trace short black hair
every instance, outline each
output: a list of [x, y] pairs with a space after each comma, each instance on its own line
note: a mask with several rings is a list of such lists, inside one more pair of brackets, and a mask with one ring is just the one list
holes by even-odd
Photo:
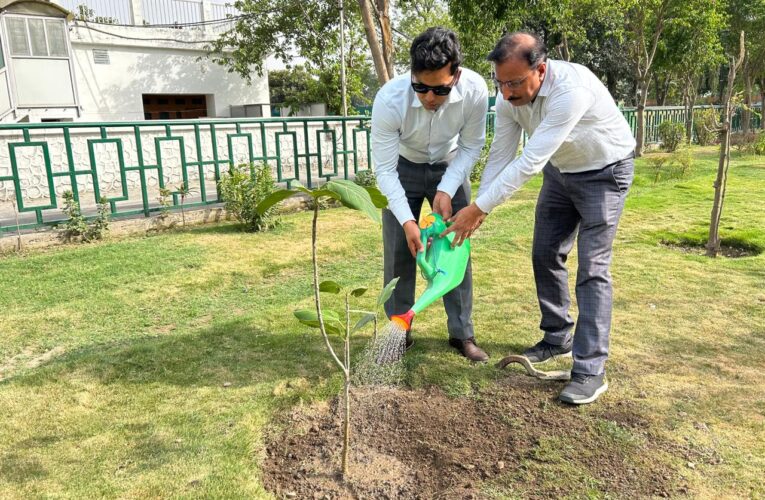
[[[545, 43], [539, 35], [535, 33], [526, 31], [516, 31], [505, 35], [499, 40], [494, 48], [487, 57], [487, 60], [494, 63], [502, 63], [512, 58], [518, 58], [526, 61], [531, 69], [535, 68], [541, 63], [546, 61], [547, 57], [547, 47]], [[533, 39], [530, 43], [526, 36], [530, 37]]]
[[411, 72], [415, 74], [424, 71], [436, 71], [450, 64], [450, 74], [455, 74], [462, 61], [460, 46], [456, 33], [448, 29], [440, 27], [431, 27], [416, 37], [413, 42], [410, 49], [411, 65]]

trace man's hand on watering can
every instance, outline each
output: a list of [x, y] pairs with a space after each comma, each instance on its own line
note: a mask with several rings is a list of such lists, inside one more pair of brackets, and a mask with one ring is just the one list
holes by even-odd
[[487, 215], [474, 203], [460, 210], [452, 217], [447, 221], [452, 223], [441, 235], [442, 238], [450, 233], [456, 233], [452, 243], [452, 247], [461, 245], [468, 238], [470, 238], [474, 231], [478, 229]]
[[445, 192], [441, 191], [437, 191], [433, 201], [433, 212], [438, 214], [442, 216], [444, 220], [448, 220], [452, 215], [452, 200], [450, 196]]
[[422, 243], [420, 230], [418, 225], [413, 219], [404, 223], [403, 227], [407, 241], [407, 245], [413, 257], [416, 257], [417, 252], [425, 250]]

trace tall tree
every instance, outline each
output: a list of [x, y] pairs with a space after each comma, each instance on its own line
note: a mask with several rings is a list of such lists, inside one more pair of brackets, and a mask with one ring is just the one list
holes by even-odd
[[[394, 48], [393, 35], [390, 17], [390, 0], [358, 0], [364, 28], [374, 63], [379, 82], [381, 86], [395, 75], [394, 61]], [[376, 35], [379, 29], [380, 36]]]
[[[338, 113], [342, 107], [340, 74], [339, 3], [321, 0], [236, 0], [235, 5], [242, 15], [238, 18], [231, 29], [225, 32], [208, 47], [208, 54], [217, 63], [249, 80], [253, 73], [264, 74], [264, 61], [272, 55], [290, 67], [296, 55], [305, 60], [304, 68], [310, 77], [302, 91], [290, 95], [325, 102], [333, 112]], [[366, 89], [363, 83], [368, 72], [367, 50], [359, 11], [355, 3], [349, 2], [345, 11], [346, 41], [349, 97], [358, 104], [366, 102], [376, 89]]]
[[[396, 4], [396, 26], [394, 31], [395, 39], [395, 56], [394, 60], [396, 67], [402, 70], [409, 68], [410, 58], [409, 49], [414, 38], [428, 28], [438, 26], [447, 28], [457, 31], [449, 15], [448, 8], [444, 0], [399, 0]], [[461, 44], [466, 43], [461, 38]]]
[[[723, 50], [720, 34], [725, 27], [726, 16], [724, 10], [726, 6], [723, 1], [695, 0], [686, 0], [682, 13], [667, 23], [667, 27], [661, 42], [656, 64], [658, 71], [679, 85], [682, 100], [685, 110], [686, 139], [690, 143], [692, 135], [693, 109], [696, 102], [701, 79], [706, 72], [724, 62]], [[662, 105], [658, 95], [657, 100]]]
[[623, 0], [626, 8], [626, 32], [637, 85], [637, 93], [636, 156], [641, 156], [643, 151], [645, 139], [645, 111], [654, 63], [662, 36], [667, 25], [681, 9], [679, 5], [680, 0]]

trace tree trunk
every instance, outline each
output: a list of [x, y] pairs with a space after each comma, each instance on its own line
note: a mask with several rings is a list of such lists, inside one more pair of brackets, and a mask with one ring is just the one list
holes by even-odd
[[377, 14], [379, 19], [380, 29], [382, 40], [382, 52], [389, 80], [395, 76], [394, 59], [394, 44], [391, 24], [389, 14], [390, 8], [390, 4], [389, 0], [376, 0], [377, 8]]
[[565, 33], [562, 36], [562, 40], [560, 45], [560, 49], [561, 57], [566, 61], [571, 61], [571, 54], [569, 45], [567, 37]]
[[348, 477], [348, 471], [350, 440], [350, 312], [349, 297], [346, 293], [345, 301], [346, 333], [344, 343], [344, 409], [343, 432], [342, 465], [342, 476], [345, 481]]
[[360, 8], [367, 40], [371, 52], [376, 74], [378, 78], [378, 82], [382, 85], [386, 83], [390, 78], [387, 68], [382, 49], [378, 40], [376, 26], [370, 7], [370, 0], [358, 0]]
[[642, 156], [645, 142], [645, 128], [644, 117], [648, 91], [648, 87], [651, 81], [644, 77], [638, 84], [638, 92], [636, 134], [636, 141], [635, 156], [638, 157]]
[[749, 133], [751, 128], [753, 84], [753, 78], [746, 66], [744, 69], [744, 107], [742, 111], [742, 130], [744, 134]]
[[731, 57], [723, 106], [724, 118], [720, 136], [721, 144], [717, 175], [714, 185], [715, 191], [707, 247], [707, 256], [716, 258], [720, 249], [720, 241], [719, 228], [724, 202], [727, 184], [727, 179], [730, 162], [731, 101], [734, 89], [736, 74], [744, 59], [745, 53], [745, 46], [744, 31], [740, 35], [740, 49], [738, 58]]
[[693, 75], [685, 77], [684, 82], [684, 87], [683, 95], [685, 110], [686, 143], [690, 145], [692, 143], [693, 127], [693, 114], [697, 92], [696, 79]]

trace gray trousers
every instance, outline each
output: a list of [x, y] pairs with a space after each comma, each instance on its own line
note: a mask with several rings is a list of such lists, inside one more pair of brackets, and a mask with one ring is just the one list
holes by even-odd
[[[408, 312], [415, 302], [415, 287], [418, 271], [416, 263], [408, 248], [403, 228], [392, 212], [386, 209], [383, 213], [384, 275], [385, 284], [395, 277], [400, 278], [392, 296], [384, 305], [387, 317]], [[400, 156], [397, 169], [400, 182], [405, 191], [410, 208], [418, 222], [423, 202], [426, 198], [432, 206], [438, 185], [448, 165], [447, 161], [430, 164], [414, 163]], [[444, 296], [443, 300], [447, 318], [448, 335], [453, 338], [466, 339], [473, 336], [472, 309], [472, 278], [471, 263], [469, 259], [465, 276], [459, 286]], [[464, 188], [460, 187], [451, 201], [453, 213], [465, 207], [468, 203]]]
[[634, 169], [632, 157], [606, 166], [600, 170], [567, 175], [548, 163], [543, 170], [544, 178], [536, 209], [532, 256], [534, 275], [542, 318], [540, 327], [544, 332], [544, 340], [555, 345], [561, 345], [570, 339], [574, 323], [569, 313], [570, 300], [566, 262], [576, 237], [578, 240], [578, 267], [576, 281], [576, 294], [579, 311], [573, 338], [573, 372], [598, 375], [604, 372], [608, 352], [612, 310], [612, 281], [609, 269], [612, 255], [612, 246], [626, 196], [632, 183]]

